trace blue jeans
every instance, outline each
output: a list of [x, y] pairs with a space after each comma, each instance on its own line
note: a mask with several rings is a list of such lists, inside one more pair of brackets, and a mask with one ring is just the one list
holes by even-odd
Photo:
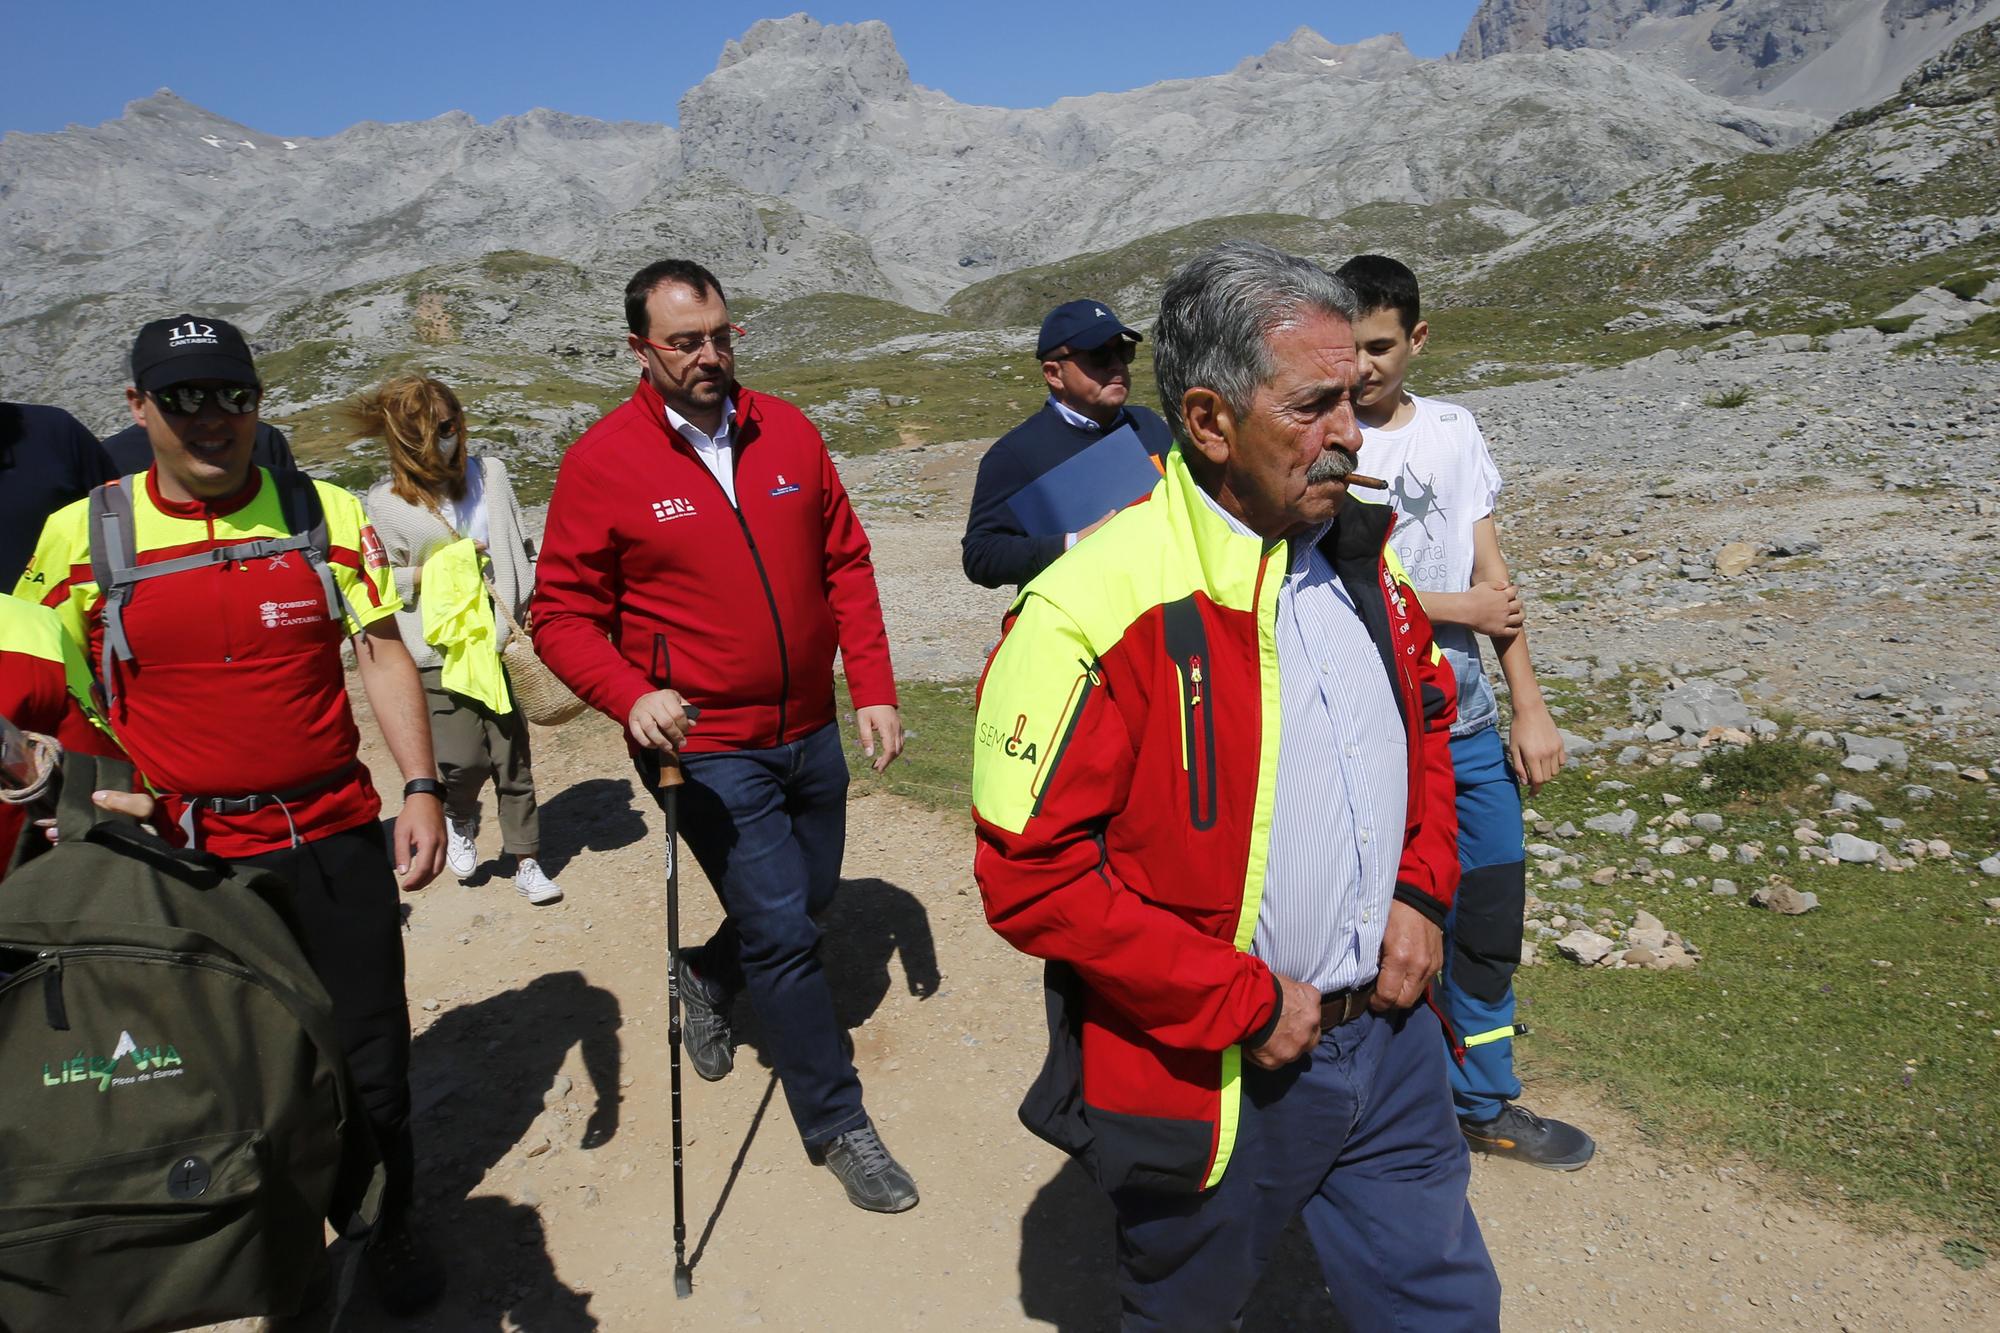
[[1524, 844], [1520, 792], [1498, 728], [1489, 727], [1451, 742], [1456, 781], [1462, 880], [1445, 929], [1445, 967], [1436, 994], [1459, 1039], [1468, 1043], [1464, 1063], [1451, 1068], [1453, 1095], [1460, 1117], [1469, 1120], [1489, 1120], [1522, 1091], [1513, 1066], [1512, 1038], [1492, 1035], [1513, 1028], [1516, 1007], [1513, 980], [1521, 954], [1525, 892]]
[[[800, 1135], [810, 1149], [867, 1123], [859, 1077], [843, 1047], [833, 997], [818, 954], [821, 932], [814, 918], [830, 906], [838, 886], [843, 851], [848, 773], [837, 727], [831, 724], [798, 741], [773, 748], [686, 755], [680, 797], [680, 834], [717, 893], [727, 917], [702, 947], [684, 952], [710, 997], [725, 1009], [737, 993], [747, 991]], [[653, 755], [640, 756], [641, 777], [653, 788]]]
[[1307, 1057], [1277, 1072], [1243, 1065], [1241, 1110], [1234, 1152], [1219, 1185], [1200, 1195], [1117, 1193], [1119, 1282], [1124, 1333], [1210, 1333], [1235, 1326], [1288, 1221], [1301, 1213], [1334, 1304], [1353, 1333], [1395, 1330], [1471, 1333], [1499, 1328], [1500, 1285], [1466, 1195], [1470, 1157], [1452, 1109], [1445, 1072], [1451, 1058], [1436, 1016], [1423, 1005], [1404, 1013], [1368, 1014], [1327, 1032]]

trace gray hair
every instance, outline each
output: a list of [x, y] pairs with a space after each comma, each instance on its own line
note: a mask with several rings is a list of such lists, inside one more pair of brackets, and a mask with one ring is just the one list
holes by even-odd
[[1357, 300], [1347, 284], [1315, 263], [1256, 241], [1226, 241], [1186, 261], [1171, 275], [1162, 294], [1159, 316], [1153, 330], [1155, 371], [1166, 416], [1178, 441], [1189, 442], [1180, 406], [1188, 389], [1201, 386], [1217, 392], [1239, 417], [1247, 413], [1257, 389], [1275, 373], [1267, 339], [1311, 311], [1336, 316], [1352, 324], [1358, 317]]

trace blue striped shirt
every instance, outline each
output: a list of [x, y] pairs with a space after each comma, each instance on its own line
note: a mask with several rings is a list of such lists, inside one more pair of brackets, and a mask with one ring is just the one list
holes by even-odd
[[[1374, 979], [1402, 850], [1407, 798], [1407, 736], [1382, 660], [1352, 600], [1317, 545], [1323, 528], [1291, 541], [1289, 566], [1278, 596], [1275, 631], [1280, 683], [1280, 745], [1263, 896], [1251, 950], [1277, 972], [1325, 992], [1363, 985]], [[1250, 531], [1211, 500], [1210, 504], [1244, 534]]]

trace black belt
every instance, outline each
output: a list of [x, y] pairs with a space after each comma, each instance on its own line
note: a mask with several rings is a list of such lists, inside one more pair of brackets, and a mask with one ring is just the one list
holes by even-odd
[[[209, 796], [183, 796], [184, 810], [179, 822], [190, 848], [198, 845], [195, 817], [197, 811], [230, 815], [251, 813], [273, 805], [284, 807], [289, 827], [291, 822], [288, 804], [329, 790], [346, 781], [362, 765], [356, 758], [331, 773], [299, 786], [276, 792], [254, 793], [231, 797]], [[300, 840], [292, 827], [292, 845], [297, 846]]]
[[1373, 989], [1372, 985], [1368, 987], [1356, 987], [1341, 991], [1321, 994], [1320, 1030], [1324, 1032], [1349, 1022], [1368, 1011]]

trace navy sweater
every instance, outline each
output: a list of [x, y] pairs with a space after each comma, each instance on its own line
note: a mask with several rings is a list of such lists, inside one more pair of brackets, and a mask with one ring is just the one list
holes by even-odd
[[53, 406], [0, 403], [0, 596], [11, 592], [26, 566], [46, 518], [114, 475], [96, 437], [69, 413]]
[[[1027, 534], [1008, 501], [1023, 487], [1104, 437], [1105, 431], [1083, 430], [1067, 422], [1051, 402], [998, 440], [980, 461], [962, 546], [962, 565], [969, 580], [990, 588], [1027, 583], [1064, 553], [1066, 534]], [[1170, 428], [1158, 415], [1143, 407], [1128, 405], [1107, 430], [1130, 424], [1152, 455], [1163, 458], [1171, 444]]]

